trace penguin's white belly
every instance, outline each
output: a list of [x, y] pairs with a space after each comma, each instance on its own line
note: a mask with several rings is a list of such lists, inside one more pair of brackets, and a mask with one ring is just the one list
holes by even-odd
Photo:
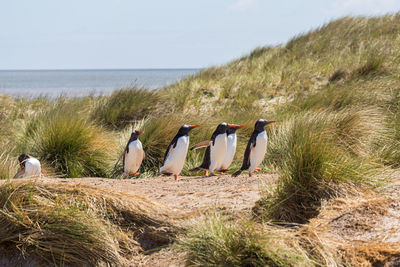
[[179, 174], [183, 168], [186, 157], [188, 151], [189, 141], [189, 136], [182, 136], [178, 138], [175, 148], [171, 147], [168, 155], [165, 161], [163, 166], [160, 168], [160, 172], [170, 172], [168, 173], [179, 175]]
[[139, 140], [135, 140], [130, 143], [128, 147], [129, 147], [129, 153], [125, 153], [125, 160], [124, 171], [127, 175], [128, 173], [133, 174], [137, 172], [142, 162], [143, 158], [143, 151], [142, 144]]
[[227, 135], [225, 134], [220, 134], [215, 138], [214, 145], [211, 145], [210, 150], [210, 162], [209, 171], [211, 172], [217, 168], [220, 167], [225, 157], [227, 150]]
[[251, 172], [252, 171], [260, 165], [264, 158], [266, 152], [268, 139], [266, 131], [262, 131], [264, 132], [259, 133], [256, 139], [256, 146], [251, 149], [250, 158], [250, 166], [249, 171]]
[[32, 158], [27, 159], [25, 163], [25, 172], [23, 176], [23, 177], [27, 178], [32, 177], [36, 177], [41, 176], [41, 165], [39, 161], [35, 158], [34, 158], [30, 157]]
[[228, 169], [232, 162], [236, 151], [237, 141], [237, 137], [235, 132], [234, 134], [232, 134], [228, 135], [227, 140], [227, 150], [224, 158], [220, 167], [216, 169], [220, 170], [224, 170]]

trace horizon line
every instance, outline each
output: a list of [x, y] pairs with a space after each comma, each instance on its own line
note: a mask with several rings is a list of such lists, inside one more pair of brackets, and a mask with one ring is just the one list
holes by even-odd
[[126, 71], [135, 70], [139, 71], [164, 70], [200, 70], [206, 68], [204, 67], [195, 68], [191, 67], [192, 68], [86, 68], [78, 69], [80, 68], [74, 69], [70, 68], [62, 69], [0, 69], [0, 72], [25, 71]]

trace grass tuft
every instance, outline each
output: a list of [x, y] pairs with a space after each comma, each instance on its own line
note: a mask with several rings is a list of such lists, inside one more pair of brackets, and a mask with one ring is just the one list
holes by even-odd
[[20, 153], [27, 153], [37, 157], [46, 162], [53, 168], [55, 172], [63, 176], [70, 177], [95, 176], [108, 177], [115, 151], [113, 151], [115, 142], [111, 135], [99, 126], [96, 126], [88, 120], [85, 114], [75, 113], [74, 106], [64, 105], [57, 105], [48, 111], [38, 115], [35, 119], [28, 123], [25, 130], [19, 140], [19, 144], [18, 149]]
[[[346, 193], [348, 188], [359, 183], [372, 184], [375, 178], [377, 165], [365, 159], [350, 156], [348, 149], [355, 145], [352, 141], [358, 141], [355, 137], [360, 138], [357, 132], [352, 134], [353, 128], [358, 126], [346, 121], [347, 116], [339, 116], [323, 112], [321, 113], [307, 113], [299, 115], [284, 122], [271, 133], [271, 139], [268, 156], [270, 163], [275, 165], [280, 176], [276, 188], [268, 191], [256, 205], [255, 212], [262, 217], [277, 221], [304, 223], [309, 219], [317, 215], [322, 201]], [[336, 126], [341, 124], [345, 125], [341, 128]], [[349, 112], [349, 116], [354, 115]]]
[[106, 126], [113, 129], [121, 129], [129, 125], [131, 125], [135, 122], [144, 118], [149, 114], [160, 108], [159, 106], [163, 104], [157, 91], [153, 91], [143, 88], [131, 87], [133, 88], [122, 89], [114, 91], [109, 97], [105, 97], [98, 101], [97, 106], [92, 113], [91, 118]]
[[188, 260], [190, 265], [201, 266], [314, 266], [316, 263], [309, 259], [306, 253], [290, 239], [288, 235], [266, 226], [257, 225], [250, 221], [240, 221], [236, 223], [228, 221], [215, 215], [209, 215], [202, 222], [192, 225], [182, 237], [178, 241], [178, 247], [182, 250], [188, 252]]
[[61, 263], [73, 266], [95, 266], [105, 264], [113, 266], [127, 265], [129, 258], [146, 249], [164, 245], [170, 242], [176, 228], [170, 223], [173, 213], [165, 207], [156, 204], [142, 197], [109, 192], [88, 186], [74, 186], [58, 183], [41, 183], [30, 180], [4, 183], [0, 186], [0, 247], [8, 252], [9, 256], [21, 254], [35, 258], [47, 264], [56, 264]]

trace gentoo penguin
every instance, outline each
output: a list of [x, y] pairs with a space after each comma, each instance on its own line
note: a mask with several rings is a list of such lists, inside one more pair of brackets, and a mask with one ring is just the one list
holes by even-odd
[[25, 154], [21, 154], [18, 158], [19, 163], [20, 165], [20, 169], [14, 177], [15, 178], [21, 178], [38, 177], [42, 176], [42, 174], [47, 177], [47, 174], [41, 167], [39, 160], [29, 155]]
[[222, 163], [218, 168], [217, 166], [217, 171], [223, 172], [227, 171], [233, 160], [236, 151], [237, 141], [236, 130], [242, 128], [243, 126], [238, 125], [234, 125], [234, 127], [228, 127], [227, 132], [227, 151], [225, 155], [224, 159]]
[[268, 138], [264, 127], [268, 124], [276, 122], [274, 121], [267, 121], [263, 119], [259, 119], [255, 124], [254, 130], [247, 145], [244, 155], [242, 166], [239, 170], [232, 175], [234, 177], [238, 176], [242, 171], [247, 170], [249, 171], [249, 175], [251, 178], [253, 171], [259, 170], [255, 168], [257, 168], [259, 164], [263, 161], [266, 151]]
[[198, 125], [183, 125], [179, 130], [175, 137], [172, 140], [167, 149], [165, 153], [162, 167], [160, 169], [160, 174], [170, 175], [174, 175], [176, 181], [178, 180], [178, 176], [183, 168], [186, 157], [188, 151], [189, 141], [189, 137], [188, 132], [194, 128], [198, 127]]
[[143, 159], [145, 158], [145, 154], [143, 149], [142, 144], [138, 138], [139, 135], [143, 133], [135, 130], [136, 131], [133, 131], [124, 151], [123, 156], [123, 158], [124, 178], [126, 178], [130, 175], [137, 176], [139, 175], [138, 170], [141, 164]]
[[196, 149], [202, 147], [207, 147], [204, 156], [202, 164], [198, 167], [190, 170], [190, 171], [194, 171], [205, 170], [207, 176], [207, 171], [209, 171], [211, 175], [216, 175], [212, 172], [217, 168], [220, 167], [225, 157], [227, 150], [227, 129], [235, 126], [225, 123], [219, 124], [214, 132], [211, 137], [211, 139], [200, 143], [192, 147], [191, 150]]

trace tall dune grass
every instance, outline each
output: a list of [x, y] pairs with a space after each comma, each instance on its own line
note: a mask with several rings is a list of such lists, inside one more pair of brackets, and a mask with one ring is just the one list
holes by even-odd
[[162, 110], [165, 104], [156, 90], [151, 90], [143, 88], [133, 87], [132, 88], [122, 89], [114, 91], [109, 97], [104, 97], [100, 99], [92, 113], [92, 118], [108, 127], [115, 129], [121, 129], [137, 121], [142, 119], [157, 110]]
[[[349, 187], [363, 183], [374, 184], [377, 179], [377, 169], [380, 165], [372, 163], [369, 159], [352, 155], [351, 150], [355, 146], [361, 151], [366, 144], [368, 150], [368, 143], [357, 143], [369, 137], [370, 129], [360, 126], [358, 119], [356, 123], [351, 123], [354, 113], [348, 111], [338, 114], [327, 112], [321, 112], [317, 113], [311, 112], [299, 114], [286, 121], [272, 131], [267, 157], [270, 162], [275, 165], [280, 175], [276, 188], [268, 191], [259, 202], [255, 209], [259, 215], [269, 219], [290, 222], [303, 223], [317, 214], [322, 201], [344, 194]], [[375, 124], [366, 124], [370, 127]], [[374, 128], [379, 128], [379, 124]]]
[[115, 140], [110, 134], [102, 128], [91, 123], [88, 119], [85, 113], [76, 112], [74, 105], [56, 104], [55, 107], [39, 115], [25, 126], [26, 128], [19, 140], [19, 145], [17, 150], [21, 153], [27, 153], [37, 157], [46, 162], [52, 167], [57, 174], [68, 177], [96, 176], [107, 177], [111, 168], [112, 160], [116, 157], [114, 148]]

